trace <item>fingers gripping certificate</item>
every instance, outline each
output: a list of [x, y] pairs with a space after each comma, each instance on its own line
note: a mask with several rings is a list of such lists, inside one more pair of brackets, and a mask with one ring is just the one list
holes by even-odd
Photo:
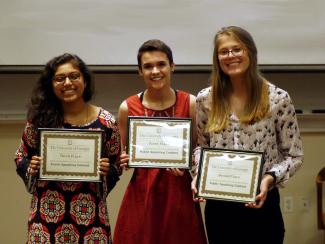
[[254, 202], [257, 193], [260, 180], [263, 163], [263, 153], [259, 152], [216, 149], [203, 148], [201, 152], [201, 158], [197, 184], [199, 197], [231, 201], [250, 202]]
[[130, 157], [129, 162], [129, 167], [141, 167], [164, 168], [190, 168], [191, 158], [191, 119], [163, 118], [133, 117], [129, 117], [128, 124], [129, 124], [128, 129], [129, 130], [128, 137], [128, 152]]
[[42, 160], [40, 171], [40, 179], [53, 180], [76, 181], [99, 181], [100, 177], [98, 173], [98, 168], [101, 154], [102, 132], [101, 130], [85, 130], [51, 129], [40, 129], [41, 149], [40, 148]]

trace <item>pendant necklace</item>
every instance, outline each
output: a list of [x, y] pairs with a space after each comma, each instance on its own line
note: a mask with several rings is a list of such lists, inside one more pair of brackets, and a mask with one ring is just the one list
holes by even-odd
[[149, 116], [148, 109], [144, 107], [144, 112], [146, 117], [171, 117], [175, 117], [175, 106], [174, 104], [171, 108], [171, 114], [168, 113], [168, 110], [170, 110], [170, 108], [165, 109], [167, 110], [158, 111], [152, 110], [152, 114]]

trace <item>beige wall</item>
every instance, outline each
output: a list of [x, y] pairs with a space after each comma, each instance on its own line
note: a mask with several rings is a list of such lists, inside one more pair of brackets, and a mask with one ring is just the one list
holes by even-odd
[[[324, 153], [325, 143], [325, 133], [303, 133], [302, 136], [304, 145], [305, 157], [304, 166], [288, 184], [286, 188], [280, 191], [283, 200], [284, 196], [289, 196], [293, 197], [293, 212], [284, 213], [284, 217], [286, 226], [286, 244], [311, 244], [322, 243], [322, 233], [317, 230], [316, 211], [316, 198], [315, 177], [320, 168], [325, 165]], [[21, 180], [16, 174], [13, 160], [13, 156], [19, 142], [23, 127], [23, 124], [0, 124], [0, 132], [1, 136], [0, 141], [1, 154], [0, 175], [0, 192], [2, 193], [0, 204], [1, 217], [0, 228], [1, 243], [22, 243], [26, 240], [27, 220], [28, 209], [30, 202], [30, 197], [27, 193]], [[121, 200], [130, 177], [132, 169], [123, 175], [117, 186], [109, 196], [109, 208], [111, 225], [113, 230]], [[300, 210], [300, 198], [305, 197], [310, 203], [310, 208], [307, 210]]]
[[[292, 197], [293, 203], [293, 211], [284, 213], [286, 228], [286, 235], [285, 244], [311, 244], [322, 243], [322, 232], [317, 230], [316, 211], [316, 198], [315, 177], [317, 173], [325, 164], [324, 152], [325, 146], [325, 123], [322, 119], [322, 128], [302, 133], [305, 155], [305, 159], [303, 167], [281, 192], [281, 197]], [[0, 170], [0, 189], [2, 194], [0, 204], [0, 243], [23, 243], [26, 239], [27, 219], [30, 197], [27, 193], [21, 180], [16, 174], [13, 159], [15, 151], [19, 143], [24, 123], [0, 120], [0, 155], [1, 159]], [[267, 76], [273, 81], [277, 81], [278, 85], [289, 91], [297, 107], [309, 109], [314, 108], [325, 108], [324, 90], [324, 74], [317, 73], [315, 74], [271, 74]], [[112, 112], [116, 112], [121, 101], [127, 96], [143, 89], [143, 84], [135, 74], [111, 75], [100, 74], [96, 75], [98, 93], [94, 102], [103, 106]], [[36, 75], [0, 75], [1, 90], [0, 95], [0, 111], [22, 111], [29, 95], [30, 87], [34, 82]], [[207, 85], [208, 74], [176, 74], [175, 81], [175, 86], [196, 94], [199, 90]], [[111, 223], [113, 230], [121, 200], [132, 171], [128, 171], [123, 175], [121, 180], [110, 195], [108, 200]], [[300, 208], [301, 199], [305, 199], [311, 204], [307, 210]]]
[[[290, 72], [286, 73], [267, 73], [266, 76], [271, 82], [288, 91], [293, 99], [296, 108], [307, 110], [325, 108], [325, 101], [324, 97], [325, 85], [325, 73], [316, 72], [314, 73], [295, 73]], [[144, 89], [144, 83], [137, 74], [95, 74], [96, 90], [94, 101], [97, 105], [101, 105], [115, 114], [121, 101], [128, 96]], [[39, 74], [2, 74], [0, 69], [0, 82], [1, 86], [0, 93], [0, 121], [7, 115], [14, 114], [12, 115], [25, 113], [26, 108], [26, 104], [30, 96], [31, 90]], [[208, 86], [209, 73], [189, 73], [175, 73], [173, 79], [173, 84], [175, 88], [184, 90], [196, 95], [200, 89]]]
[[[325, 166], [324, 150], [325, 148], [325, 132], [321, 133], [303, 133], [302, 136], [305, 156], [304, 160], [304, 164], [300, 171], [288, 184], [287, 187], [281, 190], [282, 206], [282, 211], [284, 202], [283, 201], [286, 196], [289, 196], [293, 198], [293, 211], [291, 212], [283, 213], [286, 227], [286, 244], [310, 244], [325, 243], [323, 239], [324, 235], [320, 230], [317, 230], [316, 205], [316, 189], [315, 178], [320, 169]], [[302, 198], [307, 199], [310, 203], [310, 208], [307, 210], [302, 209]]]

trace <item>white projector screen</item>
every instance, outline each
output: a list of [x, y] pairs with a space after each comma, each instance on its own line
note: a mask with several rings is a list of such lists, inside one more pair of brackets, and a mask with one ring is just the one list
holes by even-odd
[[254, 36], [259, 52], [259, 64], [274, 64], [278, 65], [303, 64], [325, 64], [325, 0], [173, 0], [50, 0], [2, 0], [0, 4], [0, 65], [38, 65], [43, 64], [53, 57], [68, 52], [78, 54], [88, 65], [136, 65], [136, 54], [139, 47], [146, 40], [156, 38], [163, 40], [173, 49], [175, 64], [188, 65], [206, 65], [211, 63], [213, 35], [223, 26], [237, 25], [246, 29]]

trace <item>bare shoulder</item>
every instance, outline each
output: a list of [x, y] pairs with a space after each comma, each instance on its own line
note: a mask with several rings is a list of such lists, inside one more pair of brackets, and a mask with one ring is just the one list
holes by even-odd
[[194, 109], [195, 111], [196, 103], [196, 97], [194, 95], [190, 94], [190, 107], [192, 111]]
[[190, 95], [190, 103], [194, 103], [193, 102], [195, 103], [196, 101], [196, 96], [195, 96], [191, 94]]
[[190, 94], [190, 116], [193, 118], [195, 118], [196, 104], [196, 97], [194, 95]]
[[125, 111], [126, 110], [127, 112], [128, 108], [127, 103], [125, 99], [120, 105], [119, 110]]
[[124, 118], [127, 117], [128, 113], [128, 106], [126, 100], [124, 100], [120, 105], [118, 112], [118, 117], [119, 121]]

